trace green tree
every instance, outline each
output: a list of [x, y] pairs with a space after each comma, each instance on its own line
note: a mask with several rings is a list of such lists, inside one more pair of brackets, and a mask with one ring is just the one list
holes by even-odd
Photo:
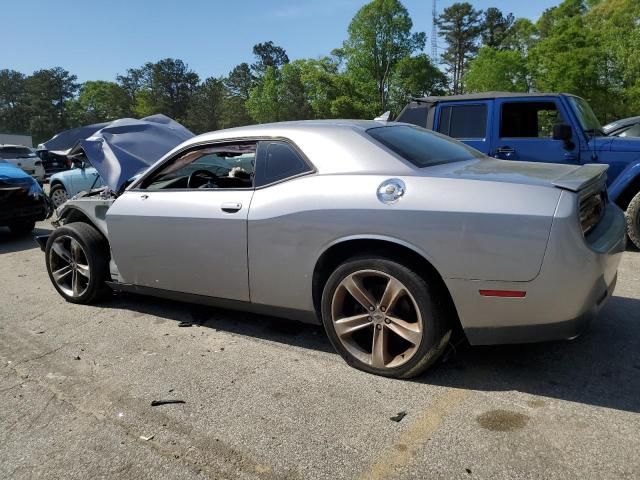
[[510, 13], [506, 16], [504, 16], [501, 10], [494, 7], [490, 7], [485, 11], [482, 19], [481, 30], [482, 44], [487, 47], [499, 49], [503, 48], [503, 44], [511, 29], [515, 21], [514, 15]]
[[97, 123], [116, 119], [131, 116], [132, 113], [130, 99], [125, 90], [117, 83], [105, 81], [88, 81], [80, 86], [80, 92], [76, 101], [77, 102], [78, 118], [74, 123], [79, 124], [86, 124]]
[[611, 100], [609, 67], [607, 58], [602, 49], [602, 39], [598, 32], [588, 26], [585, 20], [586, 6], [582, 0], [567, 0], [558, 6], [544, 12], [538, 23], [540, 34], [540, 41], [529, 51], [528, 62], [532, 73], [534, 88], [540, 91], [565, 92], [580, 95], [589, 101], [601, 120], [605, 120], [608, 116]]
[[505, 50], [516, 50], [526, 57], [529, 51], [537, 42], [539, 38], [539, 33], [537, 28], [533, 22], [526, 18], [517, 18], [507, 33], [506, 37], [502, 40], [502, 45]]
[[404, 58], [399, 62], [391, 83], [391, 99], [390, 106], [393, 114], [398, 114], [412, 97], [421, 97], [435, 95], [445, 95], [447, 88], [447, 79], [444, 73], [437, 68], [426, 54], [420, 54], [418, 55]]
[[279, 73], [277, 69], [272, 66], [266, 68], [262, 81], [251, 90], [249, 98], [246, 103], [248, 112], [256, 122], [261, 123], [275, 122], [282, 119], [281, 106], [278, 88], [279, 78]]
[[27, 78], [25, 87], [30, 117], [30, 131], [36, 144], [46, 140], [55, 134], [70, 127], [69, 105], [79, 89], [77, 77], [60, 67], [55, 68], [38, 70]]
[[226, 89], [222, 79], [212, 78], [208, 78], [197, 87], [191, 99], [186, 118], [185, 125], [195, 133], [201, 133], [221, 129]]
[[426, 37], [424, 33], [411, 33], [413, 23], [406, 8], [397, 0], [374, 0], [361, 8], [355, 15], [348, 28], [349, 37], [344, 43], [341, 53], [346, 61], [347, 74], [353, 79], [362, 95], [377, 99], [372, 104], [372, 113], [378, 113], [387, 110], [391, 83], [396, 67], [401, 60], [416, 51], [424, 48]]
[[464, 2], [454, 4], [444, 10], [437, 20], [439, 35], [445, 39], [448, 46], [441, 57], [442, 63], [446, 65], [447, 72], [451, 77], [452, 93], [457, 94], [462, 93], [463, 89], [462, 79], [468, 67], [469, 62], [476, 54], [478, 50], [478, 39], [483, 29], [481, 21], [482, 11], [474, 9], [470, 3]]
[[251, 72], [251, 69], [247, 63], [241, 63], [232, 70], [224, 81], [226, 87], [231, 95], [240, 97], [246, 100], [249, 98], [250, 91], [254, 84], [255, 80]]
[[19, 133], [29, 132], [29, 111], [27, 102], [26, 85], [26, 76], [20, 72], [3, 68], [0, 72], [0, 131], [4, 132]]
[[272, 67], [277, 69], [290, 62], [285, 50], [281, 47], [275, 45], [272, 41], [255, 44], [253, 48], [253, 53], [256, 58], [256, 62], [250, 67], [257, 77], [262, 77], [266, 72], [267, 68]]
[[465, 91], [472, 92], [495, 91], [504, 91], [525, 92], [529, 91], [529, 75], [526, 58], [517, 50], [499, 50], [487, 47], [483, 47], [476, 58], [470, 64], [469, 70], [464, 77]]
[[163, 113], [178, 121], [185, 121], [191, 98], [199, 84], [199, 76], [180, 59], [167, 58], [154, 63], [148, 63], [138, 69], [129, 69], [126, 75], [117, 77], [119, 84], [128, 94], [133, 105], [134, 114], [139, 117], [157, 113]]

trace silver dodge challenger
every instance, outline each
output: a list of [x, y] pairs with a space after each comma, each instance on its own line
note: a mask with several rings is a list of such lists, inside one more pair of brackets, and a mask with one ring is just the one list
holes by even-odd
[[69, 302], [89, 304], [113, 290], [138, 293], [321, 323], [334, 347], [347, 363], [366, 372], [403, 379], [420, 374], [437, 359], [457, 331], [473, 345], [568, 339], [579, 335], [612, 293], [626, 238], [623, 213], [606, 198], [606, 166], [514, 162], [494, 159], [448, 137], [407, 124], [387, 121], [333, 121], [292, 122], [236, 128], [205, 134], [183, 142], [137, 176], [123, 161], [92, 162], [109, 185], [104, 190], [82, 194], [58, 209], [59, 225], [49, 236], [38, 239], [45, 252], [48, 273], [55, 289]]

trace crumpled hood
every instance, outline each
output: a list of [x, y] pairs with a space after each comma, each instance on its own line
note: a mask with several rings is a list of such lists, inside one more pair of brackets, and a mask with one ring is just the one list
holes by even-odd
[[64, 131], [57, 134], [55, 136], [43, 143], [38, 145], [38, 150], [46, 150], [56, 154], [66, 156], [77, 143], [79, 141], [87, 138], [99, 130], [109, 125], [110, 122], [104, 122], [75, 128]]
[[166, 116], [159, 114], [138, 120], [128, 118], [116, 120], [97, 131], [87, 138], [78, 141], [68, 154], [73, 155], [83, 152], [89, 162], [98, 172], [108, 187], [113, 191], [118, 191], [123, 184], [136, 174], [153, 164], [168, 152], [186, 140], [191, 139], [195, 135], [183, 126]]

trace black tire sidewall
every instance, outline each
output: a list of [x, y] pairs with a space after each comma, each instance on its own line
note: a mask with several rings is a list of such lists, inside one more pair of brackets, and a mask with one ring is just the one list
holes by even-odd
[[[93, 227], [85, 223], [70, 223], [70, 224], [59, 227], [50, 235], [45, 249], [46, 265], [49, 277], [54, 287], [65, 300], [72, 303], [86, 304], [90, 303], [101, 295], [104, 291], [106, 287], [104, 282], [107, 278], [108, 268], [108, 248], [105, 241], [98, 231]], [[61, 290], [54, 280], [51, 269], [50, 260], [50, 251], [55, 240], [59, 237], [64, 235], [72, 237], [79, 242], [86, 256], [90, 271], [90, 278], [87, 290], [81, 296], [75, 297], [71, 297]]]
[[[387, 258], [377, 256], [353, 257], [342, 264], [331, 274], [324, 287], [321, 304], [322, 321], [330, 341], [336, 350], [350, 366], [374, 374], [388, 377], [403, 378], [418, 375], [433, 362], [424, 360], [428, 356], [434, 360], [438, 357], [436, 350], [441, 347], [440, 343], [448, 328], [448, 323], [441, 303], [437, 301], [433, 287], [422, 276], [403, 265]], [[409, 361], [399, 367], [386, 369], [375, 368], [353, 357], [342, 344], [335, 331], [331, 315], [331, 304], [335, 290], [343, 279], [354, 272], [368, 269], [380, 271], [394, 277], [406, 286], [417, 303], [423, 321], [423, 336], [419, 349]]]

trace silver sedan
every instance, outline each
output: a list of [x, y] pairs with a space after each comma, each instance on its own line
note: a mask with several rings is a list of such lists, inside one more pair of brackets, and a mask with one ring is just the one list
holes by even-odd
[[[46, 253], [46, 265], [54, 287], [69, 302], [92, 303], [114, 289], [322, 323], [334, 347], [351, 366], [376, 374], [406, 378], [418, 375], [438, 358], [454, 335], [464, 335], [472, 345], [568, 339], [580, 334], [613, 291], [625, 238], [623, 213], [606, 199], [606, 167], [598, 165], [575, 166], [505, 161], [489, 158], [453, 139], [407, 124], [367, 121], [308, 121], [254, 126], [213, 132], [190, 139], [169, 152], [126, 187], [121, 175], [101, 171], [101, 177], [117, 179], [102, 192], [93, 192], [69, 201], [59, 210], [60, 226], [48, 237], [39, 239]], [[125, 172], [126, 165], [110, 165]]]

